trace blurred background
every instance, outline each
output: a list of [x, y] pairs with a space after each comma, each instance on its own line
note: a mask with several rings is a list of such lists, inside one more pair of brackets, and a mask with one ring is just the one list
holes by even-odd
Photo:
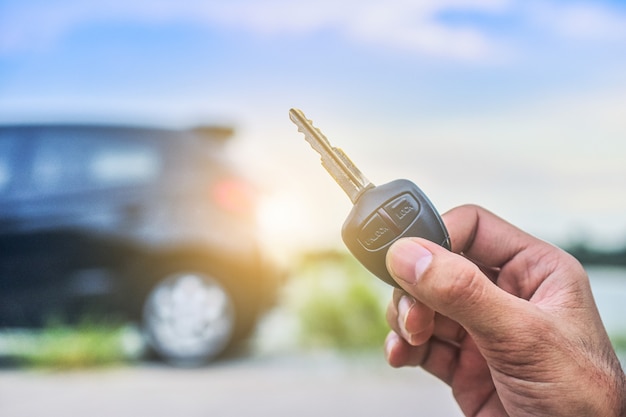
[[423, 187], [442, 211], [464, 202], [482, 203], [524, 228], [555, 241], [585, 233], [600, 244], [623, 243], [626, 232], [624, 185], [624, 90], [625, 41], [624, 8], [620, 1], [587, 2], [479, 0], [435, 2], [316, 2], [246, 1], [220, 2], [118, 1], [2, 2], [0, 110], [3, 121], [98, 120], [180, 126], [210, 121], [231, 122], [239, 127], [235, 153], [255, 176], [270, 184], [304, 215], [297, 223], [304, 229], [290, 237], [297, 243], [332, 239], [349, 205], [318, 168], [316, 159], [286, 118], [289, 107], [300, 107], [377, 183], [408, 176]]
[[0, 3], [0, 116], [3, 121], [95, 121], [141, 123], [183, 127], [209, 122], [230, 123], [239, 128], [231, 150], [246, 169], [270, 188], [278, 210], [284, 210], [275, 223], [272, 209], [264, 214], [274, 233], [283, 227], [279, 249], [337, 242], [337, 229], [351, 205], [318, 166], [317, 159], [286, 117], [289, 107], [299, 107], [377, 183], [405, 176], [420, 184], [442, 212], [466, 201], [482, 204], [529, 231], [556, 242], [579, 237], [602, 246], [624, 243], [626, 228], [624, 186], [624, 118], [625, 12], [621, 1], [519, 1], [503, 0], [363, 2], [211, 1], [106, 1], [11, 2]]
[[[235, 133], [220, 146], [219, 154], [255, 185], [255, 238], [266, 255], [290, 275], [277, 304], [256, 338], [256, 349], [274, 351], [303, 343], [294, 336], [322, 308], [336, 324], [345, 314], [335, 305], [316, 306], [316, 313], [302, 313], [330, 293], [352, 294], [360, 305], [382, 307], [390, 292], [345, 258], [339, 230], [351, 206], [349, 200], [319, 164], [319, 158], [288, 118], [289, 107], [301, 108], [337, 147], [341, 147], [375, 185], [406, 177], [422, 188], [441, 212], [464, 203], [481, 204], [530, 233], [568, 249], [586, 263], [604, 320], [617, 345], [626, 331], [624, 316], [626, 248], [626, 79], [626, 6], [619, 0], [540, 1], [500, 0], [331, 1], [233, 0], [228, 2], [189, 0], [0, 1], [0, 122], [4, 124], [58, 123], [117, 124], [182, 130], [199, 126], [229, 126]], [[327, 342], [328, 333], [347, 333], [323, 327], [318, 343], [335, 346], [353, 342]], [[364, 292], [357, 288], [362, 281], [373, 282]], [[356, 276], [357, 284], [335, 284]]]

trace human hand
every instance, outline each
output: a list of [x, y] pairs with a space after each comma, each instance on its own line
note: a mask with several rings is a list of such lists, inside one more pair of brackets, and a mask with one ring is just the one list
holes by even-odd
[[480, 417], [491, 416], [626, 416], [626, 379], [603, 326], [593, 298], [587, 276], [581, 265], [569, 254], [520, 230], [487, 211], [476, 206], [463, 206], [446, 213], [443, 217], [451, 237], [452, 253], [425, 239], [407, 238], [394, 243], [387, 254], [387, 265], [392, 276], [404, 290], [395, 290], [386, 317], [393, 330], [388, 336], [385, 348], [388, 362], [393, 366], [420, 366], [449, 385], [462, 411], [468, 416]]

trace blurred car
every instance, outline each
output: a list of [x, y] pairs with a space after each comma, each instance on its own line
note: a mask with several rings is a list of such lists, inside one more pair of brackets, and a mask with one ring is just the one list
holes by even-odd
[[150, 347], [165, 360], [177, 363], [199, 363], [213, 359], [250, 333], [261, 314], [272, 305], [282, 274], [265, 256], [258, 243], [255, 224], [255, 188], [239, 175], [223, 156], [223, 143], [231, 132], [228, 128], [206, 128], [179, 130], [97, 125], [0, 125], [0, 327], [42, 326], [52, 318], [73, 321], [85, 315], [138, 321]]

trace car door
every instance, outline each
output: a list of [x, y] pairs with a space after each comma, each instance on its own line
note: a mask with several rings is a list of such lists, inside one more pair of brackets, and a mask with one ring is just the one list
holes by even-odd
[[36, 302], [37, 294], [31, 290], [40, 286], [42, 274], [35, 274], [31, 272], [38, 263], [33, 263], [33, 242], [23, 233], [27, 221], [24, 217], [22, 194], [24, 190], [29, 165], [28, 152], [33, 131], [25, 127], [1, 127], [0, 132], [0, 325], [25, 324], [31, 321], [34, 312], [41, 303]]
[[18, 215], [17, 204], [14, 193], [19, 180], [20, 171], [18, 165], [19, 161], [18, 154], [20, 150], [17, 146], [21, 144], [17, 134], [9, 129], [2, 129], [0, 132], [0, 236], [11, 231], [16, 225]]
[[14, 253], [13, 260], [14, 268], [19, 269], [19, 291], [14, 292], [17, 299], [28, 293], [31, 299], [20, 304], [29, 305], [29, 312], [23, 314], [40, 318], [72, 315], [80, 304], [99, 302], [117, 292], [116, 269], [128, 246], [128, 235], [141, 225], [141, 209], [144, 185], [158, 170], [153, 154], [137, 147], [133, 141], [121, 138], [121, 132], [114, 129], [83, 126], [68, 127], [50, 126], [33, 129], [23, 168], [24, 183], [15, 192], [19, 216], [10, 244]]

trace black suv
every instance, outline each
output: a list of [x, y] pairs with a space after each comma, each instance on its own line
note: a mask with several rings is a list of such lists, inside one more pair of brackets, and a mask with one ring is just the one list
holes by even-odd
[[91, 125], [0, 125], [0, 327], [38, 326], [53, 318], [71, 320], [86, 314], [138, 320], [149, 344], [158, 355], [171, 362], [197, 363], [212, 359], [249, 332], [262, 312], [271, 305], [283, 274], [262, 255], [255, 233], [255, 188], [238, 175], [223, 157], [223, 142], [230, 132], [228, 128], [207, 128], [180, 130]]

